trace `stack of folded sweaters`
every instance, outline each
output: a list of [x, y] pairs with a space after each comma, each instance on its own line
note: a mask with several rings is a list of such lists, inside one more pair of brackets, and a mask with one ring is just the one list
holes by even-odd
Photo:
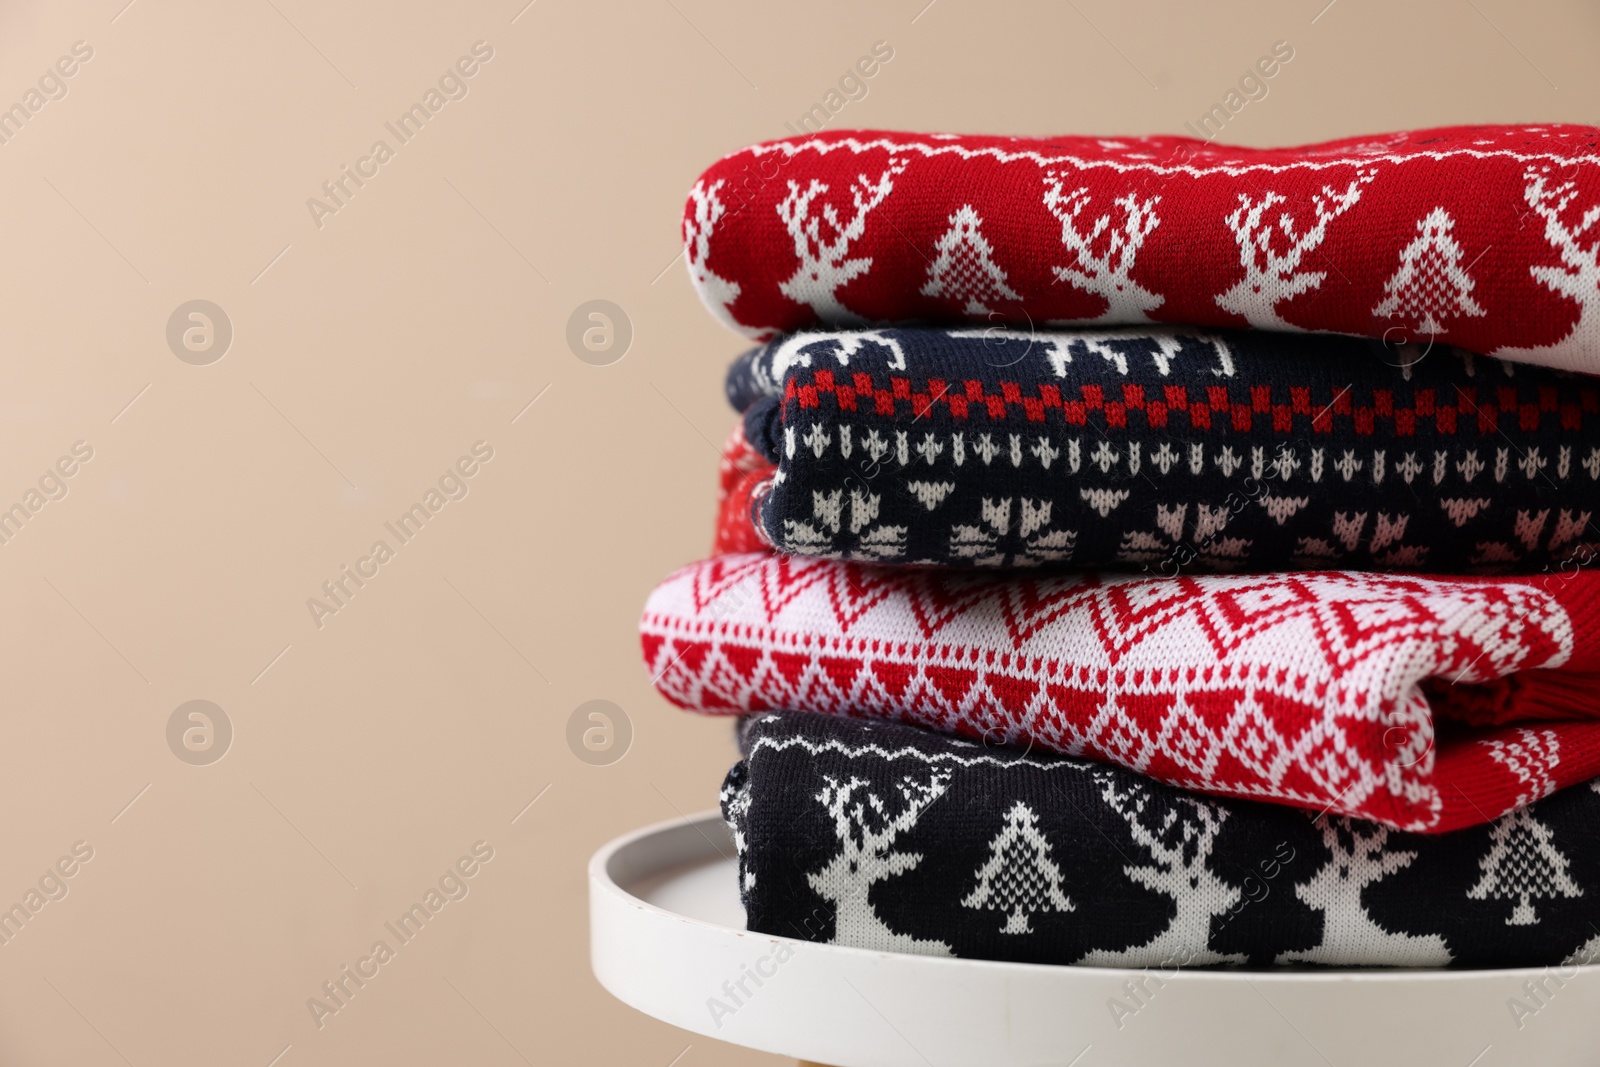
[[694, 285], [718, 318], [764, 343], [731, 367], [727, 395], [743, 417], [726, 444], [714, 557], [670, 575], [650, 598], [640, 626], [647, 669], [666, 698], [693, 711], [741, 716], [742, 759], [722, 787], [752, 931], [887, 951], [1086, 965], [1533, 965], [1591, 962], [1600, 952], [1600, 577], [1600, 378], [1600, 264], [1600, 129], [1533, 126], [1457, 128], [1387, 135], [1285, 150], [1249, 150], [1169, 137], [1032, 139], [837, 132], [758, 145], [717, 162], [690, 192], [684, 231]]

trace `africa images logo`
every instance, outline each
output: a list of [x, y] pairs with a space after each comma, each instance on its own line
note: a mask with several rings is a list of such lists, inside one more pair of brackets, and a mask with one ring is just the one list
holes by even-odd
[[495, 856], [495, 850], [487, 841], [479, 840], [440, 875], [435, 885], [430, 885], [422, 896], [394, 920], [384, 923], [385, 930], [395, 940], [392, 945], [387, 937], [378, 938], [367, 953], [350, 965], [342, 966], [336, 976], [322, 983], [322, 995], [307, 998], [306, 1005], [319, 1031], [325, 1026], [325, 1018], [340, 1013], [368, 982], [376, 978], [397, 956], [399, 949], [410, 943], [449, 903], [466, 899], [470, 891], [469, 883]]
[[495, 455], [493, 445], [480, 439], [471, 446], [471, 455], [461, 455], [421, 497], [392, 522], [384, 522], [384, 528], [397, 542], [392, 547], [384, 537], [375, 540], [367, 553], [356, 559], [354, 565], [344, 564], [336, 577], [322, 583], [324, 598], [308, 597], [306, 603], [312, 621], [319, 630], [323, 628], [325, 617], [338, 614], [369, 581], [381, 574], [381, 567], [395, 558], [399, 547], [409, 544], [448, 503], [465, 499], [470, 491], [470, 482]]
[[341, 165], [339, 175], [322, 184], [323, 199], [314, 196], [307, 199], [306, 206], [317, 229], [323, 229], [325, 216], [336, 215], [368, 181], [378, 176], [381, 167], [393, 159], [399, 147], [408, 143], [419, 134], [430, 120], [441, 112], [449, 102], [464, 100], [470, 92], [468, 80], [476, 76], [494, 56], [494, 48], [480, 39], [471, 46], [470, 55], [462, 55], [438, 77], [436, 86], [429, 86], [422, 95], [421, 100], [412, 104], [393, 121], [384, 123], [384, 127], [395, 140], [393, 147], [383, 138], [375, 139], [367, 154], [357, 158], [353, 168], [347, 164]]

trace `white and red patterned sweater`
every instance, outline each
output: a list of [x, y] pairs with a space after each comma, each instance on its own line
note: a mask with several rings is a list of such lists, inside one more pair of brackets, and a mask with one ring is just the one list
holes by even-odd
[[724, 714], [787, 709], [891, 719], [949, 733], [1105, 760], [1183, 788], [1357, 816], [1412, 831], [1437, 832], [1484, 823], [1562, 788], [1600, 775], [1600, 626], [1600, 572], [1582, 571], [1510, 578], [1435, 577], [1349, 572], [1149, 578], [1107, 575], [974, 575], [757, 553], [721, 555], [673, 573], [651, 595], [640, 623], [644, 660], [657, 689], [682, 708]]

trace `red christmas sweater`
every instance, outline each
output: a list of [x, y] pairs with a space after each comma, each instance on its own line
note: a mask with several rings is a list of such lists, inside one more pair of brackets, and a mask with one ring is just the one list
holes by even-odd
[[1586, 125], [1459, 127], [1371, 136], [1292, 148], [1250, 149], [1179, 137], [1027, 138], [840, 131], [755, 145], [721, 159], [694, 185], [685, 210], [684, 233], [690, 276], [708, 307], [727, 324], [757, 339], [811, 327], [911, 321], [1007, 324], [1163, 322], [1349, 333], [1411, 343], [1445, 342], [1510, 360], [1600, 374], [1600, 129]]

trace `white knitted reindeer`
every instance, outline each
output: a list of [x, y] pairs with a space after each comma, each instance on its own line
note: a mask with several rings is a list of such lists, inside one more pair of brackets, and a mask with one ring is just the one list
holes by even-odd
[[1416, 936], [1386, 929], [1374, 922], [1364, 907], [1361, 896], [1367, 887], [1408, 866], [1417, 857], [1414, 851], [1388, 851], [1389, 828], [1340, 817], [1323, 816], [1317, 821], [1331, 858], [1311, 879], [1294, 887], [1299, 900], [1324, 914], [1323, 942], [1314, 949], [1280, 955], [1280, 963], [1305, 962], [1329, 965], [1382, 965], [1415, 966], [1444, 965], [1452, 959], [1447, 946], [1439, 935]]
[[927, 782], [906, 775], [897, 784], [899, 797], [887, 801], [864, 789], [869, 783], [857, 777], [844, 782], [829, 776], [817, 797], [833, 819], [841, 851], [821, 869], [807, 876], [813, 891], [835, 905], [835, 943], [877, 950], [928, 955], [951, 955], [951, 947], [942, 941], [918, 939], [892, 931], [874, 911], [869, 896], [872, 885], [913, 869], [923, 858], [921, 854], [894, 851], [896, 837], [914, 827], [924, 811], [944, 794], [949, 782], [949, 772], [940, 772]]
[[[1161, 199], [1157, 196], [1141, 200], [1131, 192], [1112, 201], [1122, 211], [1121, 225], [1114, 228], [1111, 214], [1103, 214], [1081, 227], [1079, 217], [1092, 198], [1086, 186], [1066, 192], [1058, 175], [1046, 174], [1043, 204], [1061, 223], [1061, 242], [1073, 258], [1073, 265], [1053, 267], [1056, 277], [1107, 301], [1107, 309], [1096, 317], [1078, 321], [1108, 323], [1138, 323], [1151, 321], [1148, 313], [1161, 305], [1164, 298], [1133, 281], [1130, 274], [1144, 241], [1161, 222], [1154, 209]], [[1095, 251], [1104, 236], [1103, 251]]]
[[1124, 874], [1133, 882], [1173, 899], [1175, 913], [1170, 923], [1148, 943], [1119, 951], [1095, 950], [1080, 962], [1118, 966], [1145, 966], [1169, 964], [1176, 960], [1185, 966], [1244, 961], [1244, 956], [1195, 949], [1209, 943], [1214, 918], [1231, 910], [1242, 898], [1241, 890], [1220, 879], [1208, 866], [1227, 811], [1195, 797], [1159, 797], [1140, 783], [1130, 782], [1120, 789], [1116, 777], [1106, 774], [1101, 782], [1103, 800], [1126, 824], [1135, 845], [1148, 860], [1140, 864], [1138, 853], [1129, 858], [1136, 864], [1124, 867]]
[[791, 277], [780, 284], [780, 291], [794, 301], [809, 305], [825, 323], [858, 324], [865, 320], [840, 304], [836, 294], [839, 287], [869, 271], [872, 261], [870, 257], [846, 258], [852, 245], [864, 235], [867, 215], [882, 203], [893, 188], [895, 178], [905, 169], [905, 161], [892, 160], [875, 182], [860, 174], [850, 188], [854, 213], [846, 222], [840, 219], [836, 206], [822, 201], [816, 214], [812, 213], [820, 195], [829, 192], [829, 184], [811, 178], [803, 192], [795, 180], [787, 182], [788, 194], [777, 206], [778, 213], [792, 239], [799, 265]]
[[[1297, 233], [1294, 215], [1280, 210], [1274, 219], [1268, 215], [1273, 208], [1288, 202], [1284, 195], [1270, 190], [1258, 199], [1241, 192], [1238, 206], [1225, 219], [1238, 245], [1245, 277], [1215, 299], [1219, 307], [1244, 317], [1257, 329], [1298, 330], [1278, 315], [1276, 305], [1318, 287], [1326, 277], [1325, 272], [1302, 270], [1304, 257], [1323, 243], [1330, 223], [1358, 203], [1363, 185], [1373, 179], [1372, 172], [1360, 172], [1341, 192], [1325, 185], [1312, 199], [1316, 222], [1303, 232]], [[1288, 244], [1281, 252], [1273, 248], [1277, 234]]]
[[712, 313], [723, 323], [743, 332], [753, 332], [734, 320], [729, 309], [742, 290], [738, 283], [724, 278], [711, 271], [707, 263], [711, 235], [727, 211], [719, 195], [724, 183], [722, 179], [707, 186], [698, 180], [690, 191], [689, 199], [692, 210], [684, 219], [684, 237], [686, 258], [693, 284]]
[[1578, 303], [1579, 316], [1568, 335], [1550, 346], [1530, 348], [1505, 347], [1493, 354], [1511, 359], [1526, 358], [1551, 366], [1593, 373], [1597, 368], [1592, 353], [1600, 344], [1600, 224], [1600, 203], [1588, 206], [1571, 223], [1562, 220], [1578, 194], [1577, 182], [1568, 181], [1553, 185], [1547, 180], [1549, 171], [1531, 167], [1525, 173], [1525, 202], [1544, 223], [1544, 236], [1560, 257], [1560, 265], [1536, 265], [1529, 268], [1533, 277], [1551, 290]]

